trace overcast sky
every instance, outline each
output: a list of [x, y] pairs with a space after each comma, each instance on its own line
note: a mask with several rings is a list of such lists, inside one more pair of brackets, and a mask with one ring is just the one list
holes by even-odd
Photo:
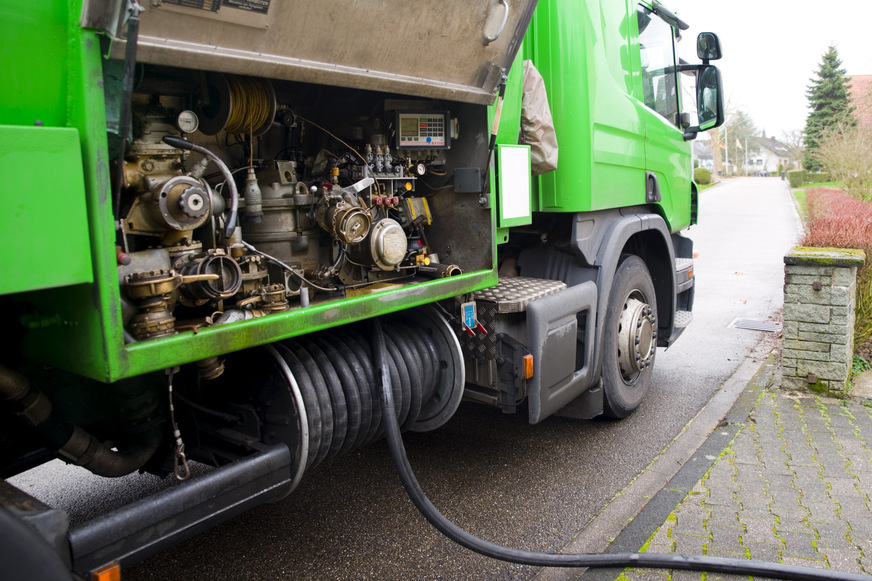
[[744, 109], [767, 136], [780, 138], [784, 132], [804, 129], [808, 111], [806, 89], [817, 72], [823, 55], [831, 44], [835, 46], [847, 75], [872, 75], [872, 0], [661, 0], [664, 5], [675, 12], [691, 26], [679, 44], [679, 54], [689, 62], [698, 63], [695, 53], [696, 34], [703, 31], [713, 31], [720, 37], [724, 58], [715, 63], [722, 71], [727, 99], [732, 107]]

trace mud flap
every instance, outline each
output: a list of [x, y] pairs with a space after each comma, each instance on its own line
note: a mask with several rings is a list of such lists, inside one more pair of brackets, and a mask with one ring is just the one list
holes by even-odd
[[534, 364], [534, 373], [528, 384], [529, 412], [529, 422], [535, 424], [546, 418], [574, 400], [594, 383], [592, 376], [594, 336], [596, 313], [597, 291], [595, 283], [586, 282], [530, 302], [527, 307], [527, 329], [528, 347], [533, 356]]

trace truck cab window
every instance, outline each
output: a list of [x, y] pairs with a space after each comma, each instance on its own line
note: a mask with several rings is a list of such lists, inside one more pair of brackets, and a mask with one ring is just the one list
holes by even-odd
[[640, 6], [637, 11], [639, 30], [639, 42], [641, 54], [641, 66], [644, 103], [675, 125], [679, 108], [672, 27], [654, 14], [650, 9]]

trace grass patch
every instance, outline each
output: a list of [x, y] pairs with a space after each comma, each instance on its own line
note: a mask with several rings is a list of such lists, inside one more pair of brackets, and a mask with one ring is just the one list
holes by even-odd
[[795, 199], [796, 199], [800, 216], [802, 219], [803, 223], [806, 223], [808, 218], [807, 208], [805, 200], [806, 190], [804, 189], [793, 189], [792, 192]]
[[852, 362], [852, 375], [858, 375], [868, 370], [872, 369], [872, 365], [863, 357], [859, 355], [854, 355]]

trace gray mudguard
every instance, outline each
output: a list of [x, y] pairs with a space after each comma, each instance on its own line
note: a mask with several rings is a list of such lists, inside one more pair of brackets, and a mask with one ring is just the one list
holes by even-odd
[[[533, 356], [534, 364], [533, 376], [528, 384], [529, 412], [529, 423], [538, 423], [575, 399], [593, 384], [593, 354], [597, 296], [596, 283], [585, 282], [531, 302], [527, 307], [527, 330], [528, 348]], [[587, 323], [580, 337], [577, 314], [587, 312]], [[581, 367], [576, 369], [577, 351], [580, 347], [584, 350]]]

